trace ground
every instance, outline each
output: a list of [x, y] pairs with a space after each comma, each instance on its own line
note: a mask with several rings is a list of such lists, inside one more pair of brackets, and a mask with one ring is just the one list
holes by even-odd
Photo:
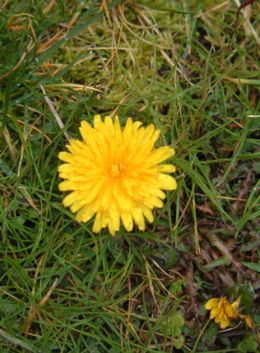
[[[1, 238], [0, 255], [0, 352], [88, 353], [249, 352], [258, 352], [260, 315], [259, 306], [259, 215], [260, 129], [259, 90], [260, 2], [249, 1], [239, 10], [239, 1], [135, 1], [41, 0], [37, 1], [3, 0], [0, 6], [0, 209]], [[164, 208], [155, 212], [155, 222], [143, 231], [126, 232], [123, 228], [114, 238], [105, 230], [98, 234], [92, 234], [92, 221], [78, 225], [73, 214], [62, 206], [63, 195], [58, 188], [58, 153], [65, 149], [66, 136], [79, 137], [78, 127], [82, 119], [91, 123], [95, 114], [119, 116], [122, 125], [129, 116], [146, 124], [153, 123], [162, 131], [158, 146], [169, 145], [175, 148], [177, 155], [170, 160], [176, 167], [177, 190], [168, 193]], [[225, 297], [231, 302], [240, 297], [240, 312], [251, 316], [255, 323], [251, 329], [242, 320], [236, 320], [224, 331], [211, 319], [204, 306], [208, 299]]]

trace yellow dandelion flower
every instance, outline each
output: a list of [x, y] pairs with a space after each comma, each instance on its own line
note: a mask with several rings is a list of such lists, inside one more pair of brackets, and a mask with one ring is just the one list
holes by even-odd
[[238, 310], [240, 299], [238, 299], [234, 302], [231, 305], [226, 298], [227, 297], [223, 297], [219, 298], [213, 298], [208, 301], [205, 305], [205, 309], [210, 310], [210, 319], [214, 319], [214, 321], [220, 325], [221, 329], [224, 329], [230, 325], [231, 321], [232, 320], [237, 319], [239, 315]]
[[156, 207], [162, 207], [165, 196], [164, 190], [176, 190], [176, 180], [167, 174], [175, 172], [175, 167], [170, 164], [160, 164], [174, 155], [174, 150], [167, 146], [157, 148], [153, 147], [161, 132], [152, 124], [146, 127], [141, 127], [142, 123], [128, 118], [125, 127], [121, 128], [118, 116], [114, 121], [108, 115], [103, 121], [98, 114], [94, 119], [94, 128], [85, 121], [81, 122], [80, 130], [83, 140], [71, 140], [67, 146], [68, 152], [59, 152], [59, 158], [66, 163], [59, 166], [59, 176], [65, 180], [59, 184], [60, 191], [71, 191], [63, 200], [64, 207], [70, 207], [71, 211], [76, 214], [76, 220], [80, 222], [86, 222], [95, 216], [93, 232], [98, 232], [107, 226], [112, 236], [119, 230], [121, 221], [127, 231], [131, 231], [135, 222], [140, 230], [145, 230], [145, 217], [149, 222], [153, 222], [153, 215], [152, 210]]

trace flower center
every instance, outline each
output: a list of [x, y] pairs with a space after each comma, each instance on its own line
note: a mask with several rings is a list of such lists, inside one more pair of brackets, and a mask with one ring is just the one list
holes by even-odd
[[122, 163], [113, 163], [110, 168], [110, 176], [114, 178], [114, 177], [118, 177], [126, 168], [126, 166]]

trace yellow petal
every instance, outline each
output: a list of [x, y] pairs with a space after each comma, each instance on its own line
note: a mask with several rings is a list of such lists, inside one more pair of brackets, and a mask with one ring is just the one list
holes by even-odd
[[68, 145], [66, 145], [67, 148], [71, 154], [75, 153], [75, 154], [79, 153], [86, 148], [86, 144], [80, 141], [76, 140], [70, 140]]
[[88, 139], [89, 134], [93, 131], [93, 129], [86, 121], [82, 121], [81, 124], [80, 128], [79, 128], [81, 135], [86, 142]]
[[151, 223], [155, 220], [154, 219], [153, 214], [151, 210], [152, 209], [147, 208], [143, 206], [142, 205], [141, 209], [144, 215], [150, 224]]
[[95, 129], [98, 129], [102, 124], [102, 122], [101, 115], [95, 115], [94, 118], [94, 125]]
[[150, 197], [145, 200], [144, 201], [144, 205], [148, 208], [153, 209], [155, 207], [159, 208], [163, 207], [163, 203], [159, 198], [155, 197], [151, 196], [153, 197]]
[[92, 229], [94, 233], [96, 233], [100, 232], [100, 231], [102, 228], [102, 224], [101, 213], [98, 212], [96, 215], [93, 226], [93, 229]]
[[73, 203], [77, 201], [78, 197], [78, 193], [79, 192], [75, 191], [73, 192], [68, 195], [63, 199], [63, 203], [65, 207], [70, 207]]
[[108, 228], [111, 235], [114, 236], [115, 236], [115, 233], [116, 231], [113, 225], [113, 223], [109, 222], [108, 224]]
[[61, 191], [66, 191], [73, 190], [77, 189], [75, 182], [74, 182], [67, 180], [62, 182], [59, 185], [60, 192]]
[[250, 315], [245, 315], [245, 321], [247, 326], [251, 329], [254, 327], [254, 322]]
[[63, 161], [66, 162], [70, 163], [73, 162], [74, 159], [72, 154], [71, 154], [67, 152], [61, 152], [58, 154], [58, 158]]
[[235, 310], [237, 310], [240, 304], [240, 296], [236, 301], [231, 304], [232, 308]]
[[177, 184], [175, 179], [172, 177], [168, 175], [164, 174], [159, 174], [159, 177], [160, 187], [165, 190], [175, 190], [177, 188]]
[[110, 116], [105, 116], [104, 122], [105, 126], [109, 133], [110, 133], [111, 137], [114, 135], [114, 127], [112, 119]]
[[216, 307], [219, 301], [219, 299], [217, 298], [213, 298], [209, 300], [208, 300], [206, 304], [205, 305], [206, 310], [210, 310]]
[[161, 147], [153, 151], [149, 157], [148, 161], [153, 164], [157, 164], [162, 162], [167, 159], [173, 156], [174, 154], [174, 150], [171, 148], [167, 146], [163, 146], [165, 147]]
[[134, 208], [132, 211], [132, 215], [135, 223], [136, 223], [138, 227], [142, 232], [145, 228], [145, 223], [143, 214], [140, 208]]
[[219, 316], [219, 312], [220, 312], [218, 308], [213, 308], [210, 313], [210, 319], [214, 319], [218, 314]]
[[[154, 137], [155, 129], [155, 126], [152, 124], [148, 125], [145, 129], [145, 139], [150, 142], [153, 137]], [[157, 130], [156, 131], [159, 131], [160, 134], [160, 130]]]
[[176, 167], [174, 165], [168, 164], [161, 164], [163, 165], [159, 165], [159, 171], [162, 173], [174, 173], [176, 171]]
[[115, 138], [119, 140], [120, 143], [122, 136], [122, 135], [120, 123], [119, 118], [117, 115], [115, 118], [114, 126], [115, 134]]
[[63, 164], [58, 167], [58, 171], [59, 173], [63, 172], [68, 173], [72, 172], [73, 168], [74, 167], [70, 164], [66, 163], [67, 164]]
[[238, 314], [237, 310], [235, 310], [233, 306], [228, 303], [229, 304], [225, 306], [225, 310], [229, 318], [233, 319], [237, 318]]
[[87, 205], [87, 203], [84, 197], [83, 200], [82, 198], [79, 202], [78, 200], [77, 202], [72, 204], [71, 207], [71, 211], [74, 213], [80, 210], [82, 207]]
[[130, 232], [131, 230], [132, 232], [133, 226], [133, 219], [131, 214], [126, 212], [121, 212], [121, 218], [124, 226], [126, 230]]
[[138, 121], [135, 121], [133, 124], [133, 128], [136, 130], [138, 130], [141, 125], [142, 125], [142, 122]]
[[223, 329], [227, 328], [230, 324], [230, 321], [227, 317], [225, 318], [222, 320], [221, 319], [220, 325], [221, 329]]
[[113, 231], [118, 231], [120, 227], [120, 215], [117, 209], [113, 208], [112, 207], [109, 211], [109, 213], [110, 223], [112, 227], [115, 230]]
[[240, 314], [239, 317], [240, 318], [244, 320], [245, 320], [245, 322], [248, 328], [252, 329], [254, 326], [254, 322], [250, 315], [246, 314]]
[[88, 221], [92, 218], [95, 213], [95, 210], [89, 206], [88, 205], [84, 207], [77, 213], [76, 217], [76, 221], [79, 222], [84, 222], [84, 223]]

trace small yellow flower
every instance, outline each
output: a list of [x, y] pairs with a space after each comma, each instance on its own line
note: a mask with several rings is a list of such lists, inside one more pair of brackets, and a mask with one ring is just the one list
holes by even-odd
[[237, 319], [239, 315], [238, 310], [240, 299], [238, 299], [234, 302], [231, 305], [226, 298], [227, 297], [222, 297], [220, 298], [213, 298], [208, 301], [205, 305], [205, 309], [210, 310], [210, 319], [214, 319], [216, 323], [220, 325], [221, 329], [224, 329], [229, 326], [231, 322], [229, 321], [232, 320]]
[[95, 216], [93, 232], [98, 232], [107, 226], [112, 236], [119, 230], [121, 221], [127, 231], [131, 231], [135, 222], [140, 230], [145, 230], [145, 217], [150, 223], [154, 220], [152, 210], [156, 207], [162, 207], [165, 194], [162, 190], [176, 190], [176, 180], [167, 174], [175, 172], [175, 167], [170, 164], [160, 164], [165, 160], [174, 155], [174, 150], [167, 146], [155, 149], [154, 145], [161, 132], [152, 124], [146, 127], [141, 127], [142, 123], [128, 118], [125, 126], [122, 130], [118, 116], [114, 121], [108, 115], [103, 121], [98, 114], [94, 119], [94, 128], [85, 121], [81, 122], [80, 130], [83, 140], [71, 140], [67, 146], [68, 152], [59, 152], [59, 159], [65, 162], [58, 169], [60, 178], [66, 179], [58, 185], [61, 191], [71, 191], [63, 200], [64, 207], [70, 207], [71, 211], [76, 214], [76, 220], [80, 222], [86, 222]]
[[241, 314], [238, 316], [242, 319], [246, 321], [245, 322], [248, 328], [252, 329], [254, 326], [254, 322], [250, 315], [246, 314]]

